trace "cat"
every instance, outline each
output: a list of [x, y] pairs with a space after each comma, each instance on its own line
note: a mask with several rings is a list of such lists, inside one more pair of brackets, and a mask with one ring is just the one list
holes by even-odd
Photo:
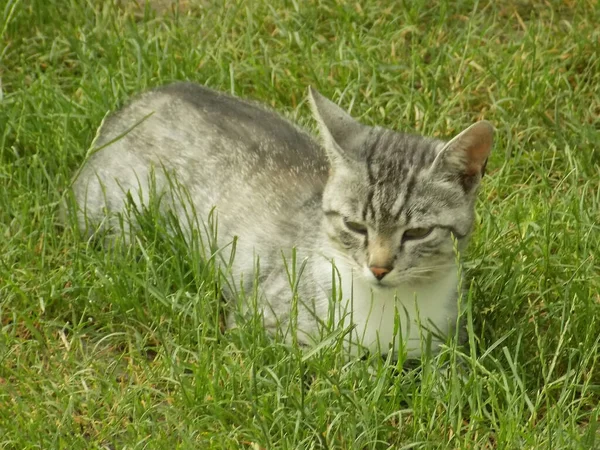
[[[492, 146], [494, 130], [488, 121], [478, 121], [447, 142], [362, 124], [313, 88], [309, 88], [308, 99], [321, 136], [321, 144], [282, 116], [262, 106], [188, 82], [176, 82], [146, 92], [109, 117], [100, 128], [95, 144], [98, 149], [84, 164], [72, 185], [79, 226], [94, 231], [116, 229], [129, 201], [141, 207], [153, 191], [170, 194], [169, 172], [186, 189], [199, 223], [204, 223], [213, 210], [218, 218], [219, 246], [238, 238], [231, 271], [232, 285], [251, 293], [255, 279], [260, 280], [257, 306], [267, 332], [285, 331], [294, 320], [297, 343], [311, 346], [320, 338], [328, 321], [346, 333], [344, 342], [353, 355], [365, 351], [419, 358], [424, 350], [423, 342], [429, 342], [428, 351], [437, 352], [448, 335], [456, 330], [460, 276], [458, 253], [466, 247], [473, 227], [477, 193]], [[302, 273], [293, 294], [283, 257], [290, 258], [293, 250]], [[184, 225], [189, 222], [174, 200], [167, 203]], [[228, 327], [235, 326], [235, 314], [229, 314]], [[252, 310], [249, 302], [242, 306], [242, 313]]]

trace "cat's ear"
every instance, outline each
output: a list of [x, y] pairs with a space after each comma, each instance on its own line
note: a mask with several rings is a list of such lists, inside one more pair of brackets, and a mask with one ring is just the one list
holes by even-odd
[[481, 121], [474, 124], [456, 136], [446, 144], [438, 154], [433, 164], [433, 170], [447, 174], [460, 181], [466, 191], [470, 191], [477, 185], [484, 174], [488, 158], [491, 152], [493, 143], [494, 127], [488, 121]]
[[341, 108], [325, 97], [312, 87], [309, 87], [309, 100], [311, 107], [312, 113], [318, 124], [325, 148], [332, 162], [348, 162], [360, 160], [360, 151], [365, 140], [369, 133], [370, 129], [353, 118]]

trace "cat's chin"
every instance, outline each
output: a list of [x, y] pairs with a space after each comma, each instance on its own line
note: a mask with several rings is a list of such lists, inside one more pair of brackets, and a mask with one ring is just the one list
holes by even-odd
[[425, 285], [430, 284], [432, 280], [428, 281], [424, 280], [421, 278], [414, 278], [406, 277], [408, 278], [403, 278], [386, 281], [386, 280], [379, 281], [375, 280], [371, 282], [372, 289], [379, 291], [393, 291], [399, 289], [418, 289]]
[[406, 281], [392, 274], [388, 277], [384, 277], [382, 280], [378, 280], [371, 272], [367, 267], [362, 269], [365, 279], [372, 288], [383, 290], [388, 290], [396, 288], [400, 286], [408, 284]]
[[385, 280], [379, 281], [375, 279], [371, 280], [370, 281], [370, 285], [371, 283], [372, 287], [378, 290], [391, 290], [397, 288], [404, 283], [392, 282], [386, 282]]
[[369, 269], [365, 269], [363, 270], [366, 280], [371, 287], [378, 290], [391, 290], [403, 287], [419, 287], [430, 283], [438, 279], [438, 274], [432, 273], [431, 277], [415, 276], [392, 273], [380, 280], [373, 276]]
[[375, 289], [382, 290], [392, 290], [408, 286], [417, 286], [422, 284], [422, 280], [413, 280], [409, 278], [396, 278], [387, 280], [385, 279], [380, 281], [375, 279], [370, 280], [371, 284]]

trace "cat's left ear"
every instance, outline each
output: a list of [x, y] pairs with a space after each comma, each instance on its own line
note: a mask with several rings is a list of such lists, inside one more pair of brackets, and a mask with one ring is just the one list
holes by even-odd
[[459, 134], [447, 143], [438, 154], [433, 164], [433, 171], [441, 171], [452, 176], [460, 181], [466, 191], [470, 191], [477, 185], [484, 174], [487, 161], [492, 149], [493, 142], [494, 128], [490, 122], [484, 120], [474, 124]]
[[360, 123], [353, 118], [341, 108], [318, 92], [315, 88], [309, 87], [309, 100], [312, 112], [318, 124], [325, 148], [330, 159], [335, 163], [351, 163], [360, 160], [361, 157], [360, 152], [364, 142], [370, 132], [370, 128]]

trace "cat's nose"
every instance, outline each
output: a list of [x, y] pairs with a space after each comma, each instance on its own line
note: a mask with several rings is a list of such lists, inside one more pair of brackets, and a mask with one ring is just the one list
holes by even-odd
[[390, 268], [384, 267], [370, 266], [369, 268], [373, 274], [378, 280], [382, 280], [391, 270]]

